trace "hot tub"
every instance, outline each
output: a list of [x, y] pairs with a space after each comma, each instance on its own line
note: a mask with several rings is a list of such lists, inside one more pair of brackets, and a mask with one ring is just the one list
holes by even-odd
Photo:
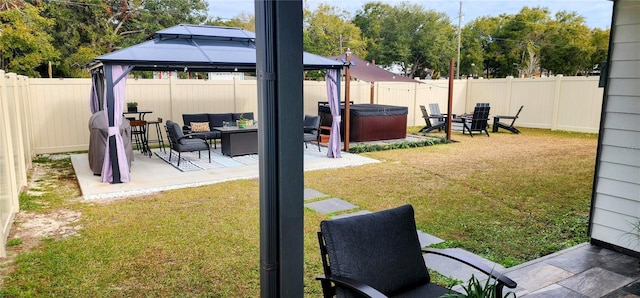
[[[354, 104], [350, 106], [350, 142], [363, 142], [396, 139], [402, 139], [406, 137], [408, 107], [374, 104]], [[318, 105], [318, 113], [321, 117], [321, 126], [331, 126], [332, 118], [329, 105]], [[341, 113], [343, 122], [341, 124], [341, 137], [344, 141], [344, 103], [341, 107]]]

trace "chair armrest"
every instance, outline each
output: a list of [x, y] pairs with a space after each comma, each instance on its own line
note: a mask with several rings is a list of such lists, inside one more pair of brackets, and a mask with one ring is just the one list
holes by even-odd
[[517, 117], [513, 116], [503, 116], [497, 115], [499, 116], [494, 116], [494, 118], [503, 119], [517, 119]]
[[450, 258], [458, 261], [468, 265], [484, 273], [493, 278], [500, 284], [505, 285], [509, 288], [515, 288], [517, 285], [517, 283], [509, 278], [498, 272], [494, 270], [487, 265], [483, 263], [478, 260], [451, 250], [436, 249], [428, 248], [423, 248], [422, 251], [424, 253], [431, 253]]
[[387, 296], [382, 293], [374, 288], [359, 281], [344, 277], [319, 275], [321, 276], [316, 276], [316, 280], [327, 281], [331, 281], [338, 285], [345, 287], [372, 298], [386, 298]]
[[304, 126], [304, 128], [303, 128], [305, 132], [311, 131], [309, 132], [316, 131], [318, 130], [318, 127], [312, 126]]
[[190, 134], [185, 134], [185, 135], [177, 139], [176, 141], [179, 141], [183, 139], [191, 139], [195, 137], [197, 138], [201, 137], [206, 138], [206, 133], [188, 133]]

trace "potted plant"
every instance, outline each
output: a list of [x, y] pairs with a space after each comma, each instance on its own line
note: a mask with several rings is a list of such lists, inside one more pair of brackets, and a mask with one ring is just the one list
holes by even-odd
[[499, 298], [516, 297], [516, 294], [512, 292], [509, 292], [500, 297], [497, 292], [497, 286], [496, 282], [491, 282], [488, 278], [484, 284], [477, 279], [473, 274], [465, 286], [463, 283], [462, 287], [465, 293], [449, 293], [441, 296], [441, 298]]
[[137, 112], [137, 108], [138, 104], [137, 102], [128, 102], [127, 105], [127, 111], [130, 112]]
[[242, 113], [237, 121], [236, 120], [238, 128], [245, 128], [250, 123], [250, 119], [244, 118], [243, 114]]

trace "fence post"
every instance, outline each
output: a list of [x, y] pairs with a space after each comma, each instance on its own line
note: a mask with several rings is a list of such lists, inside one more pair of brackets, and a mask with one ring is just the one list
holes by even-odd
[[555, 78], [554, 91], [553, 104], [552, 117], [551, 130], [557, 130], [559, 112], [560, 98], [560, 94], [563, 75], [562, 74], [558, 74]]
[[13, 116], [15, 128], [13, 131], [13, 141], [17, 141], [13, 145], [18, 154], [15, 156], [17, 164], [16, 173], [16, 185], [18, 191], [27, 186], [27, 180], [25, 152], [23, 128], [26, 124], [23, 118], [24, 113], [23, 104], [23, 99], [19, 91], [17, 74], [13, 73], [10, 73], [6, 75], [9, 79], [12, 90], [12, 99], [6, 98], [13, 103], [13, 110], [9, 112], [15, 116]]
[[511, 114], [510, 109], [511, 109], [512, 93], [512, 86], [514, 78], [513, 76], [508, 76], [507, 79], [507, 99], [506, 104], [507, 110], [503, 113], [510, 114]]
[[175, 104], [177, 104], [176, 97], [177, 99], [176, 92], [177, 94], [176, 80], [173, 75], [169, 75], [169, 99], [170, 113], [168, 113], [172, 116], [168, 119], [178, 119], [182, 116], [180, 115], [173, 114], [176, 110], [174, 107]]
[[8, 197], [9, 205], [10, 210], [4, 210], [0, 209], [1, 218], [6, 218], [8, 222], [0, 222], [0, 226], [4, 227], [0, 236], [0, 257], [6, 257], [6, 239], [10, 230], [14, 214], [19, 211], [18, 191], [16, 187], [16, 171], [13, 147], [11, 146], [12, 136], [12, 126], [8, 102], [8, 98], [6, 90], [5, 72], [0, 69], [0, 116], [0, 130], [2, 130], [1, 136], [5, 136], [0, 141], [0, 160], [0, 166], [4, 168], [0, 170], [7, 175], [0, 175], [0, 182], [3, 187], [0, 190], [1, 197]]

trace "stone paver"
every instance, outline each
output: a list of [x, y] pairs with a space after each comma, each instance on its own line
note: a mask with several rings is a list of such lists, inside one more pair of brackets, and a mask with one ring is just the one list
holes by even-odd
[[558, 284], [589, 297], [601, 297], [632, 282], [633, 279], [607, 270], [599, 267], [595, 267], [560, 282]]
[[313, 189], [307, 188], [305, 188], [304, 191], [304, 199], [305, 201], [315, 199], [317, 198], [328, 197], [328, 195]]
[[331, 198], [329, 199], [323, 200], [315, 202], [305, 204], [305, 208], [306, 207], [315, 211], [321, 214], [327, 214], [349, 210], [358, 208], [359, 207], [348, 202], [338, 198]]
[[443, 242], [445, 241], [435, 236], [423, 232], [418, 230], [417, 232], [421, 247], [425, 247], [427, 246]]
[[[473, 275], [480, 280], [485, 280], [487, 275], [477, 270], [458, 261], [445, 257], [433, 254], [425, 254], [424, 257], [427, 267], [436, 271], [441, 274], [466, 282], [470, 279], [472, 275]], [[460, 254], [464, 254], [477, 259], [498, 272], [503, 272], [504, 268], [503, 266], [459, 248], [451, 248], [450, 250], [455, 251]]]

